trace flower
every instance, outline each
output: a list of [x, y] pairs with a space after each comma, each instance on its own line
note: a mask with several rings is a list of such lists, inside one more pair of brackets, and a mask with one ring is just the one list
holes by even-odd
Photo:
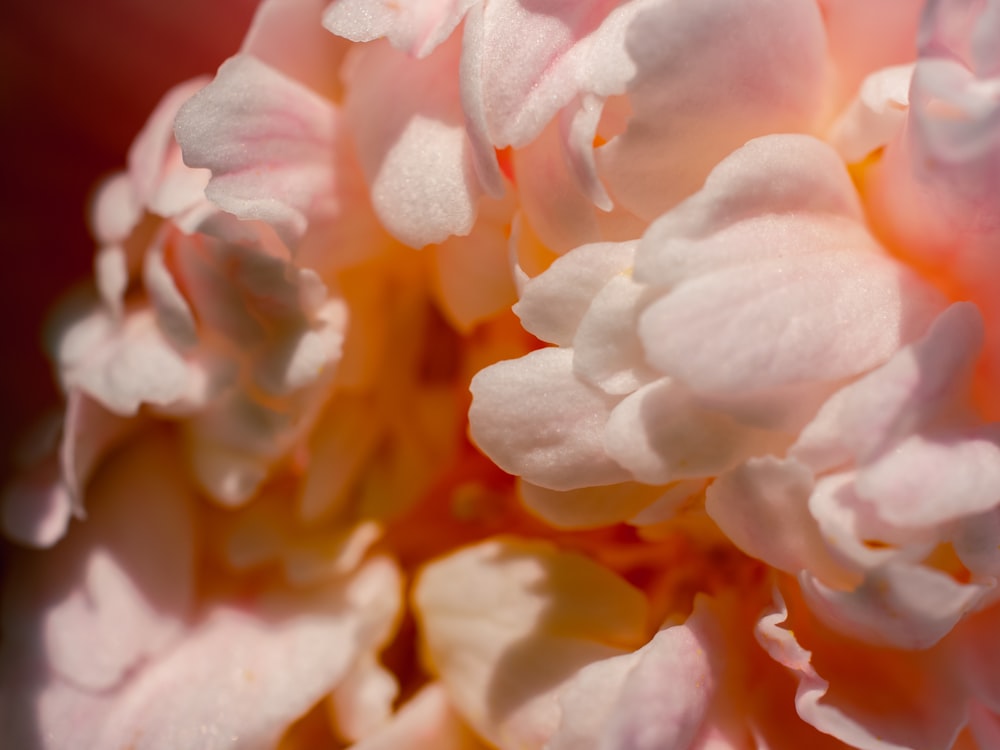
[[263, 0], [239, 49], [215, 74], [170, 89], [132, 145], [126, 170], [105, 181], [94, 199], [95, 291], [61, 311], [49, 345], [66, 404], [62, 423], [3, 497], [4, 531], [18, 542], [0, 621], [0, 725], [19, 748], [311, 747], [508, 749], [993, 748], [1000, 734], [997, 577], [1000, 573], [1000, 436], [996, 424], [997, 321], [993, 291], [997, 169], [996, 2], [771, 0], [626, 0], [622, 2]]

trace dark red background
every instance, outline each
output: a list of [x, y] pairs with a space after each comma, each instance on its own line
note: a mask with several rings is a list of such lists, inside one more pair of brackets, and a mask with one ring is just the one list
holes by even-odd
[[87, 199], [97, 178], [124, 165], [126, 149], [161, 96], [170, 86], [200, 73], [211, 72], [238, 47], [257, 0], [7, 0], [0, 35], [0, 147], [2, 151], [0, 211], [3, 263], [0, 275], [0, 325], [3, 357], [0, 363], [0, 466], [5, 477], [11, 450], [20, 432], [58, 398], [51, 370], [41, 350], [41, 327], [48, 310], [70, 285], [90, 275], [93, 246], [85, 224]]

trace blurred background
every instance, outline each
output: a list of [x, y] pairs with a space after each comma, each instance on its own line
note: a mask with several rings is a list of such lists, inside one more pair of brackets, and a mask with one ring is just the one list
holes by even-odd
[[164, 92], [173, 85], [201, 73], [212, 73], [224, 59], [237, 50], [257, 0], [87, 0], [6, 0], [0, 35], [0, 189], [3, 265], [0, 274], [0, 326], [3, 350], [0, 369], [0, 479], [6, 480], [10, 472], [12, 451], [25, 430], [49, 409], [60, 406], [58, 391], [42, 346], [42, 325], [56, 300], [76, 283], [85, 283], [90, 275], [94, 247], [85, 222], [93, 185], [103, 176], [123, 166], [129, 144]]

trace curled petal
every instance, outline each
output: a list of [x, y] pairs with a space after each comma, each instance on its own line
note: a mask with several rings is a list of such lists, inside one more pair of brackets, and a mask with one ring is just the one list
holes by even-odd
[[904, 563], [891, 563], [869, 573], [861, 585], [850, 591], [834, 590], [805, 574], [799, 577], [803, 593], [811, 608], [823, 622], [840, 631], [874, 644], [911, 650], [928, 648], [944, 637], [963, 616], [977, 605], [989, 587], [975, 584], [961, 585], [948, 576], [924, 566]]
[[822, 732], [830, 734], [851, 746], [865, 750], [929, 750], [950, 746], [965, 723], [967, 699], [944, 655], [938, 651], [919, 652], [869, 648], [828, 632], [811, 620], [800, 603], [791, 612], [781, 596], [776, 594], [776, 608], [761, 618], [756, 628], [757, 639], [774, 660], [786, 667], [798, 682], [795, 703], [799, 716]]
[[612, 408], [610, 397], [578, 379], [572, 369], [573, 351], [568, 349], [549, 348], [533, 352], [517, 360], [501, 362], [478, 373], [471, 382], [473, 401], [469, 414], [471, 437], [501, 468], [540, 486], [555, 490], [566, 490], [589, 486], [615, 484], [632, 478], [629, 473], [608, 456], [604, 448], [603, 429]]
[[[857, 223], [825, 215], [831, 200], [841, 216], [852, 210], [853, 192], [844, 170], [829, 147], [804, 136], [773, 136], [752, 142], [726, 160], [688, 210], [682, 205], [679, 218], [667, 215], [666, 226], [682, 225], [699, 204], [717, 202], [706, 211], [721, 223], [699, 249], [702, 257], [681, 271], [687, 274], [699, 270], [646, 308], [640, 317], [639, 332], [651, 366], [680, 380], [699, 393], [723, 398], [853, 376], [884, 362], [906, 341], [921, 333], [940, 301], [917, 276], [882, 254]], [[668, 261], [682, 248], [691, 249], [683, 240], [675, 247], [673, 231], [654, 227], [638, 248], [635, 276], [641, 281], [667, 283], [662, 274], [677, 278]], [[819, 182], [822, 190], [803, 196], [799, 191]], [[751, 259], [750, 253], [761, 247], [765, 257]], [[777, 202], [769, 207], [764, 196], [771, 195]], [[783, 203], [789, 213], [773, 214]], [[730, 227], [733, 217], [745, 217], [750, 216]]]
[[213, 175], [205, 193], [221, 207], [244, 219], [257, 219], [273, 225], [288, 246], [295, 247], [312, 218], [334, 216], [338, 210], [333, 162], [335, 141], [340, 123], [332, 103], [253, 57], [243, 54], [224, 62], [215, 80], [184, 105], [177, 117], [175, 130], [187, 164], [210, 169]]
[[682, 479], [713, 476], [719, 474], [752, 455], [780, 450], [787, 439], [783, 436], [766, 432], [742, 425], [723, 413], [703, 407], [685, 387], [668, 379], [661, 378], [638, 389], [616, 404], [608, 417], [604, 437], [604, 445], [609, 456], [630, 472], [636, 480], [650, 484], [661, 484]]
[[810, 471], [794, 459], [780, 460], [769, 456], [751, 460], [718, 478], [707, 490], [706, 507], [710, 516], [736, 545], [749, 554], [793, 575], [804, 569], [821, 580], [840, 586], [860, 583], [860, 576], [852, 574], [831, 557], [820, 529], [810, 512], [809, 499], [813, 489], [813, 477]]
[[601, 243], [582, 246], [559, 258], [542, 274], [528, 281], [514, 310], [527, 330], [543, 340], [563, 346], [571, 346], [577, 330], [594, 298], [606, 284], [619, 275], [626, 275], [632, 267], [636, 242], [621, 243]]

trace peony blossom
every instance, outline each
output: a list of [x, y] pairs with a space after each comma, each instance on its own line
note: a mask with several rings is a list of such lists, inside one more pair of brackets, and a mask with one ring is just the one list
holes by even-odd
[[1, 521], [11, 548], [0, 613], [0, 736], [14, 748], [309, 748], [501, 750], [991, 750], [1000, 745], [1000, 433], [997, 393], [1000, 329], [995, 290], [1000, 186], [1000, 2], [961, 0], [557, 1], [261, 0], [242, 42], [216, 70], [168, 89], [135, 137], [122, 170], [102, 181], [90, 205], [94, 280], [59, 307], [45, 341], [63, 398], [62, 417], [29, 437], [25, 465], [3, 491]]

